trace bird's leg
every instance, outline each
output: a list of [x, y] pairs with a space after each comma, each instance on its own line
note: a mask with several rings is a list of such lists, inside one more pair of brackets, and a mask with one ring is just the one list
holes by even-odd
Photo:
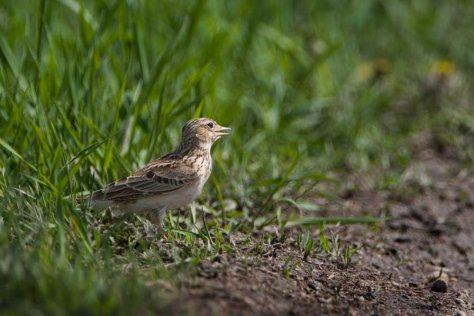
[[159, 208], [161, 209], [156, 209], [149, 212], [151, 222], [156, 226], [159, 235], [164, 236], [164, 230], [163, 226], [164, 220], [166, 213], [166, 208]]
[[156, 225], [159, 229], [163, 228], [164, 219], [166, 214], [166, 209], [164, 208], [160, 208], [162, 209], [157, 209], [150, 211], [150, 218], [152, 223]]

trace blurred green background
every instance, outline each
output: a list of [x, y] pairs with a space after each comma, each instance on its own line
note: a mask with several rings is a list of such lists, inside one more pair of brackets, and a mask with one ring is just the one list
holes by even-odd
[[[348, 1], [93, 1], [56, 0], [24, 1], [3, 0], [0, 4], [0, 214], [0, 309], [12, 313], [60, 314], [65, 312], [110, 313], [151, 312], [166, 305], [167, 296], [157, 292], [158, 280], [174, 281], [173, 268], [186, 275], [188, 268], [215, 252], [232, 251], [225, 237], [238, 230], [249, 234], [263, 224], [285, 221], [277, 202], [307, 193], [310, 186], [319, 181], [343, 179], [330, 175], [382, 170], [380, 187], [395, 188], [404, 169], [417, 152], [412, 142], [427, 132], [440, 149], [454, 146], [459, 164], [471, 165], [473, 156], [474, 115], [472, 96], [474, 61], [474, 7], [470, 1], [384, 1], [380, 0]], [[194, 116], [206, 116], [234, 129], [233, 135], [214, 145], [214, 174], [201, 199], [206, 214], [214, 215], [205, 234], [195, 226], [196, 209], [183, 218], [169, 217], [170, 226], [183, 230], [181, 234], [168, 233], [171, 255], [143, 236], [144, 219], [134, 217], [117, 223], [108, 219], [106, 213], [95, 214], [76, 208], [74, 198], [126, 174], [169, 151], [179, 142], [182, 123]], [[232, 207], [224, 212], [230, 198]]]

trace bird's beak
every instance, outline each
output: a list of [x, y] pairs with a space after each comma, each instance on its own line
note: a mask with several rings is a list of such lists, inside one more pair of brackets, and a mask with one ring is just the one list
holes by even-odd
[[218, 137], [219, 136], [223, 136], [231, 134], [232, 129], [227, 127], [223, 127], [219, 126], [215, 131]]

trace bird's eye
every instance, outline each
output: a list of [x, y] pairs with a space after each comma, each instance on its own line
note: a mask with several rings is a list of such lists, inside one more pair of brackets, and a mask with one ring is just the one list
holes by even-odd
[[208, 127], [213, 128], [214, 127], [214, 123], [213, 122], [209, 122], [207, 125]]

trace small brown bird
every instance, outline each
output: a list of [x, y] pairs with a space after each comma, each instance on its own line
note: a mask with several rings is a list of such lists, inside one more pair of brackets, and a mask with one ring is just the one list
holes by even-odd
[[114, 182], [103, 189], [93, 192], [91, 198], [91, 208], [98, 209], [109, 208], [120, 213], [130, 212], [143, 213], [149, 213], [152, 221], [158, 228], [162, 228], [165, 215], [167, 210], [184, 206], [190, 203], [197, 198], [211, 173], [212, 167], [212, 161], [210, 152], [212, 144], [221, 137], [230, 133], [231, 129], [226, 127], [222, 127], [213, 120], [206, 118], [199, 118], [188, 121], [182, 129], [182, 140], [180, 145], [173, 151], [154, 161], [127, 177]]

